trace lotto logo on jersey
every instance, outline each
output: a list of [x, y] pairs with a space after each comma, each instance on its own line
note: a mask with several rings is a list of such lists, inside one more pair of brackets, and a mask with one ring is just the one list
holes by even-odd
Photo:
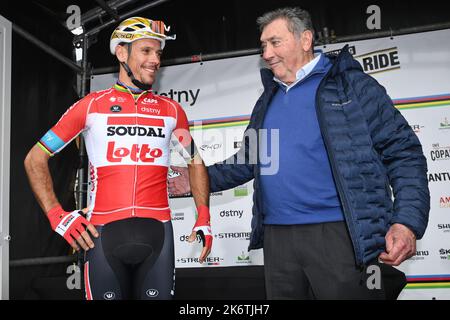
[[153, 163], [156, 158], [160, 158], [163, 154], [162, 150], [158, 148], [152, 148], [147, 144], [133, 144], [130, 148], [124, 147], [120, 147], [116, 146], [114, 141], [110, 141], [112, 142], [108, 142], [107, 155], [107, 160], [110, 162], [120, 163], [125, 159], [129, 159], [134, 162]]

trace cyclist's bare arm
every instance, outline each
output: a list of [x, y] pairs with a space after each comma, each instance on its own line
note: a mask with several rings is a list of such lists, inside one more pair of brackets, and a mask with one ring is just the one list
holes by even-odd
[[33, 192], [40, 206], [43, 210], [46, 213], [55, 206], [59, 204], [53, 188], [52, 178], [49, 170], [48, 163], [50, 156], [45, 152], [44, 152], [36, 143], [26, 156], [24, 163], [26, 172]]
[[[52, 209], [60, 206], [53, 188], [53, 183], [48, 164], [50, 156], [36, 144], [29, 152], [26, 157], [24, 163], [25, 169], [33, 192], [40, 206], [47, 216]], [[82, 231], [79, 236], [73, 239], [73, 241], [68, 241], [72, 248], [78, 251], [81, 246], [84, 250], [88, 250], [89, 248], [93, 248], [94, 244], [87, 231]], [[98, 234], [95, 228], [92, 224], [88, 224], [87, 229], [96, 237]]]

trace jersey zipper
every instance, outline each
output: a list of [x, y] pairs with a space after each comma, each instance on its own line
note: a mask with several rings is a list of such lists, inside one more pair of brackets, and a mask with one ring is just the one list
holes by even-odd
[[[137, 154], [136, 156], [136, 160], [137, 162], [134, 167], [134, 180], [133, 193], [132, 214], [133, 218], [136, 214], [136, 201], [137, 181], [137, 177], [138, 173], [137, 170], [140, 158]], [[141, 97], [143, 95], [147, 92], [146, 91], [142, 91], [135, 99], [135, 96], [130, 92], [134, 100], [135, 112], [135, 121], [136, 131], [138, 126], [137, 122], [138, 114], [138, 101]], [[140, 136], [136, 135], [136, 142], [139, 147], [139, 137]]]
[[[137, 179], [137, 169], [139, 158], [140, 157], [136, 156], [136, 160], [137, 162], [134, 166], [134, 180], [133, 193], [132, 212], [132, 216], [135, 216], [136, 214], [135, 209], [136, 199]], [[134, 96], [133, 96], [135, 108], [135, 126], [137, 131], [137, 114], [138, 110], [137, 109], [137, 99], [134, 99]], [[136, 142], [138, 146], [138, 135], [136, 135]]]
[[[136, 201], [137, 181], [137, 170], [139, 159], [138, 155], [137, 157], [136, 155], [136, 159], [137, 163], [134, 166], [134, 181], [133, 185], [132, 206], [132, 211], [131, 215], [133, 218], [136, 214]], [[135, 123], [136, 131], [138, 126], [137, 122], [138, 112], [138, 100], [144, 92], [140, 94], [136, 99], [135, 96], [127, 87], [128, 91], [132, 97], [134, 102], [135, 110]], [[139, 138], [137, 134], [136, 136], [136, 144], [139, 145], [138, 140]]]

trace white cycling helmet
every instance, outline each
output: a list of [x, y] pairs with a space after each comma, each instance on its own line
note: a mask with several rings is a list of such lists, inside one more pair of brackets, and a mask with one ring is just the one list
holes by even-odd
[[166, 32], [170, 31], [170, 27], [166, 26], [163, 21], [156, 21], [140, 17], [132, 17], [123, 21], [112, 33], [110, 41], [110, 50], [113, 55], [115, 55], [115, 49], [118, 44], [123, 43], [130, 43], [136, 40], [141, 39], [148, 38], [157, 40], [161, 42], [161, 49], [164, 49], [166, 39], [167, 40], [175, 40], [177, 35], [170, 36], [166, 35]]

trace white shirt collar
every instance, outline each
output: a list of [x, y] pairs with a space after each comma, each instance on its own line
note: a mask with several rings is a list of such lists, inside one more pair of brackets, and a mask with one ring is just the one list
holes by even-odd
[[319, 52], [315, 58], [306, 64], [296, 72], [296, 80], [292, 83], [289, 85], [280, 80], [275, 77], [273, 78], [276, 82], [280, 84], [286, 88], [286, 92], [300, 81], [304, 79], [308, 74], [310, 74], [320, 60], [321, 55]]

